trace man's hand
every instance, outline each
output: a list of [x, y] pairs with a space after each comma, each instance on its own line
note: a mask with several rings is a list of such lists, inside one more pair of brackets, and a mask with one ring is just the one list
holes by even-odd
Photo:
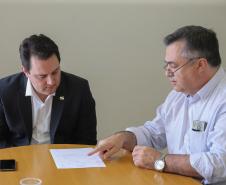
[[99, 142], [95, 149], [87, 155], [92, 155], [96, 153], [99, 153], [99, 156], [103, 159], [107, 159], [117, 152], [122, 148], [129, 150], [132, 150], [136, 143], [135, 135], [133, 133], [125, 131], [120, 132], [116, 133], [115, 134], [105, 139], [99, 141]]
[[124, 141], [123, 136], [122, 134], [115, 134], [105, 139], [99, 141], [99, 142], [95, 149], [87, 155], [93, 155], [91, 154], [99, 153], [99, 154], [102, 159], [106, 159], [113, 155], [115, 153], [119, 151], [123, 146]]
[[152, 148], [143, 146], [135, 146], [133, 151], [132, 153], [134, 164], [139, 167], [144, 168], [150, 169], [154, 169], [154, 164], [155, 160], [159, 159], [161, 155], [162, 154], [158, 151]]

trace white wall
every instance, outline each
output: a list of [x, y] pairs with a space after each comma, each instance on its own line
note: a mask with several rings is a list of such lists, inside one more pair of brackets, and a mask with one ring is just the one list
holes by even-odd
[[51, 37], [59, 46], [62, 58], [62, 69], [88, 79], [96, 102], [97, 115], [98, 121], [98, 138], [102, 138], [116, 131], [123, 129], [128, 126], [143, 124], [147, 119], [152, 119], [155, 114], [156, 106], [160, 104], [169, 91], [170, 87], [164, 75], [162, 68], [164, 57], [164, 46], [162, 42], [163, 37], [177, 28], [182, 26], [191, 24], [200, 25], [214, 29], [218, 35], [221, 50], [221, 54], [224, 67], [226, 64], [226, 36], [226, 26], [225, 22], [226, 14], [226, 3], [223, 1], [187, 1], [174, 0], [171, 4], [167, 0], [155, 1], [122, 0], [120, 1], [100, 1], [94, 0], [78, 1], [55, 1], [51, 0], [47, 1], [24, 1], [18, 4], [16, 0], [9, 0], [6, 2], [0, 1], [0, 73], [0, 77], [20, 71], [20, 63], [18, 51], [18, 47], [21, 41], [26, 37], [35, 33], [43, 33]]

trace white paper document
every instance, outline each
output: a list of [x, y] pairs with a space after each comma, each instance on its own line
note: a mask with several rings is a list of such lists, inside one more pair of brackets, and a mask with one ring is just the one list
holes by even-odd
[[58, 169], [77, 168], [84, 168], [101, 167], [105, 167], [105, 165], [101, 158], [96, 154], [95, 154], [91, 156], [86, 155], [94, 149], [90, 148], [77, 148], [75, 149], [50, 149], [50, 152]]

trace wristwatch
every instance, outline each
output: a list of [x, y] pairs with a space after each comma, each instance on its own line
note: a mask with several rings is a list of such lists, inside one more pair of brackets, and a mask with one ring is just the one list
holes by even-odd
[[164, 170], [165, 166], [165, 158], [167, 154], [168, 153], [164, 153], [162, 154], [161, 155], [159, 159], [158, 159], [154, 162], [154, 166], [155, 170], [162, 172]]

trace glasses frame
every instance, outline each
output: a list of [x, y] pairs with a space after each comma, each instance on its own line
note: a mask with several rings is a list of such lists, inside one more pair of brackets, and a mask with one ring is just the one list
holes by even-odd
[[170, 63], [166, 63], [163, 68], [164, 70], [173, 74], [185, 66], [190, 63], [194, 60], [198, 61], [196, 60], [201, 58], [199, 57], [193, 57], [195, 58], [191, 58], [187, 60], [187, 62], [182, 65], [178, 67], [174, 70], [170, 69], [169, 71], [167, 68]]

